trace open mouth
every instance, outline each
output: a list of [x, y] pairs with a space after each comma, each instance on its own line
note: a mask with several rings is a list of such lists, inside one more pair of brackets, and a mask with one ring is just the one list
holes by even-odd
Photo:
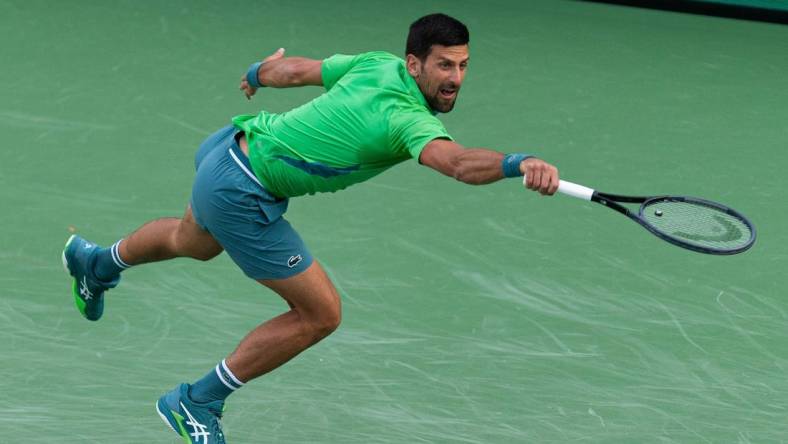
[[453, 88], [441, 88], [439, 91], [440, 96], [445, 99], [452, 99], [456, 96], [457, 92], [457, 89]]

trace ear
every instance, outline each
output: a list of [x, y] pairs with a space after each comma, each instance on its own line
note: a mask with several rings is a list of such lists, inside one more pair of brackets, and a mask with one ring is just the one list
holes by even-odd
[[410, 75], [415, 78], [418, 76], [421, 71], [422, 67], [422, 63], [419, 58], [412, 54], [407, 54], [406, 59], [406, 67]]

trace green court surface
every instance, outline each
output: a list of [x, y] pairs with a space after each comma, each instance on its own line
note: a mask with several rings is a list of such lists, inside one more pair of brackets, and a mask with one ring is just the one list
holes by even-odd
[[525, 191], [516, 179], [481, 187], [464, 186], [410, 161], [346, 192], [293, 199], [288, 216], [329, 272], [343, 295], [344, 320], [337, 332], [284, 367], [250, 384], [229, 399], [224, 428], [230, 443], [777, 443], [788, 440], [788, 334], [786, 205], [788, 118], [788, 27], [573, 1], [403, 2], [30, 1], [0, 0], [0, 131], [4, 145], [0, 153], [0, 443], [180, 443], [159, 420], [154, 401], [178, 383], [198, 379], [230, 351], [249, 329], [288, 308], [276, 295], [244, 277], [226, 255], [205, 263], [185, 259], [128, 270], [120, 286], [109, 293], [106, 315], [96, 324], [84, 320], [76, 312], [59, 256], [70, 229], [106, 245], [153, 218], [181, 215], [189, 198], [195, 148], [208, 133], [228, 123], [231, 116], [264, 108], [283, 111], [321, 93], [321, 89], [267, 90], [248, 103], [238, 91], [238, 80], [249, 64], [282, 46], [291, 54], [315, 58], [380, 49], [402, 54], [408, 24], [421, 15], [441, 10], [465, 21], [471, 30], [471, 64], [455, 111], [442, 117], [450, 133], [462, 144], [536, 153], [560, 167], [562, 177], [606, 191], [627, 194], [688, 194], [721, 201], [747, 214], [758, 227], [759, 240], [750, 252], [732, 257], [704, 256], [663, 243], [629, 220], [597, 205], [562, 196], [546, 198]]

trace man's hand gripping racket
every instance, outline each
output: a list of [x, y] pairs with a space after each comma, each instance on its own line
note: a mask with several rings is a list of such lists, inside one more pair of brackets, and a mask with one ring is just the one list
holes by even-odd
[[539, 192], [543, 195], [552, 195], [558, 190], [560, 181], [557, 168], [550, 164], [542, 160], [535, 157], [529, 157], [520, 163], [520, 170], [524, 177], [523, 184], [529, 189]]

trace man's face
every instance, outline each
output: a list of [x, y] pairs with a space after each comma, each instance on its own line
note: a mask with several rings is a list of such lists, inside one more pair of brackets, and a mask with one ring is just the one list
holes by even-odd
[[433, 45], [430, 53], [423, 62], [412, 54], [407, 54], [407, 67], [410, 74], [416, 81], [423, 95], [432, 109], [439, 112], [446, 113], [452, 110], [465, 75], [469, 57], [468, 45], [447, 46]]

